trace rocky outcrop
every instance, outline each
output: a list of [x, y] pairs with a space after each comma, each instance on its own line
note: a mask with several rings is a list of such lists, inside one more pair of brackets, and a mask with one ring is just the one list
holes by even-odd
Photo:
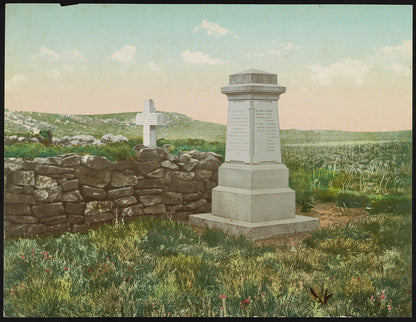
[[5, 237], [30, 237], [64, 233], [68, 231], [83, 232], [99, 224], [110, 223], [139, 216], [147, 216], [185, 220], [191, 214], [211, 211], [211, 191], [218, 183], [218, 168], [221, 164], [222, 156], [211, 152], [199, 152], [194, 150], [189, 153], [181, 153], [177, 156], [171, 154], [162, 148], [149, 148], [142, 145], [135, 146], [136, 158], [132, 161], [111, 162], [103, 157], [70, 153], [53, 157], [28, 160], [21, 158], [4, 159], [4, 178], [5, 182], [4, 205], [4, 217]]

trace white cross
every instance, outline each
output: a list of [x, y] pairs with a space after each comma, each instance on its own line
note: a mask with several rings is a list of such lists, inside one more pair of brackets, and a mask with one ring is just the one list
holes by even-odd
[[156, 132], [156, 126], [162, 124], [163, 120], [163, 115], [159, 113], [156, 113], [156, 108], [155, 110], [153, 99], [146, 99], [144, 103], [143, 112], [136, 115], [136, 125], [143, 125], [143, 144], [146, 146], [156, 148], [156, 141], [157, 137]]

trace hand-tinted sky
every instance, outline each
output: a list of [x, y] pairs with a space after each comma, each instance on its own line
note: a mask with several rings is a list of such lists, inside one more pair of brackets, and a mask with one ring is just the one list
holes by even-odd
[[278, 74], [278, 83], [288, 89], [279, 100], [280, 125], [282, 129], [333, 129], [359, 131], [396, 130], [412, 129], [412, 6], [354, 5], [150, 5], [107, 5], [85, 4], [62, 7], [56, 4], [6, 4], [5, 61], [5, 109], [60, 113], [93, 114], [124, 112], [142, 112], [144, 99], [153, 98], [157, 110], [183, 113], [198, 120], [227, 124], [228, 101], [219, 89], [228, 83], [228, 75], [248, 69], [255, 68]]

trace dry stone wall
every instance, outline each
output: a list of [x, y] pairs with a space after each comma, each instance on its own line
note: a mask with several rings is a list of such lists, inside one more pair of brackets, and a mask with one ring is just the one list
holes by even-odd
[[211, 190], [218, 184], [218, 169], [221, 164], [222, 156], [212, 152], [202, 152], [194, 151], [172, 155], [162, 148], [148, 148], [142, 145], [135, 146], [136, 156], [134, 161], [111, 162], [103, 157], [88, 155], [66, 154], [54, 157], [27, 160], [20, 158], [4, 159], [4, 227], [5, 237], [30, 237], [64, 233], [68, 231], [83, 232], [97, 225], [140, 216], [152, 216], [177, 220], [187, 220], [190, 214], [211, 212]]

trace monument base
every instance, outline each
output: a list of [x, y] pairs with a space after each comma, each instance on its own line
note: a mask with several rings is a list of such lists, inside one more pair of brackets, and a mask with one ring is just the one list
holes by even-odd
[[241, 235], [252, 241], [256, 240], [265, 239], [278, 235], [315, 230], [319, 228], [319, 219], [311, 217], [296, 215], [295, 218], [258, 222], [249, 222], [216, 216], [209, 213], [189, 215], [189, 223], [196, 226], [220, 230], [235, 236], [239, 236]]

